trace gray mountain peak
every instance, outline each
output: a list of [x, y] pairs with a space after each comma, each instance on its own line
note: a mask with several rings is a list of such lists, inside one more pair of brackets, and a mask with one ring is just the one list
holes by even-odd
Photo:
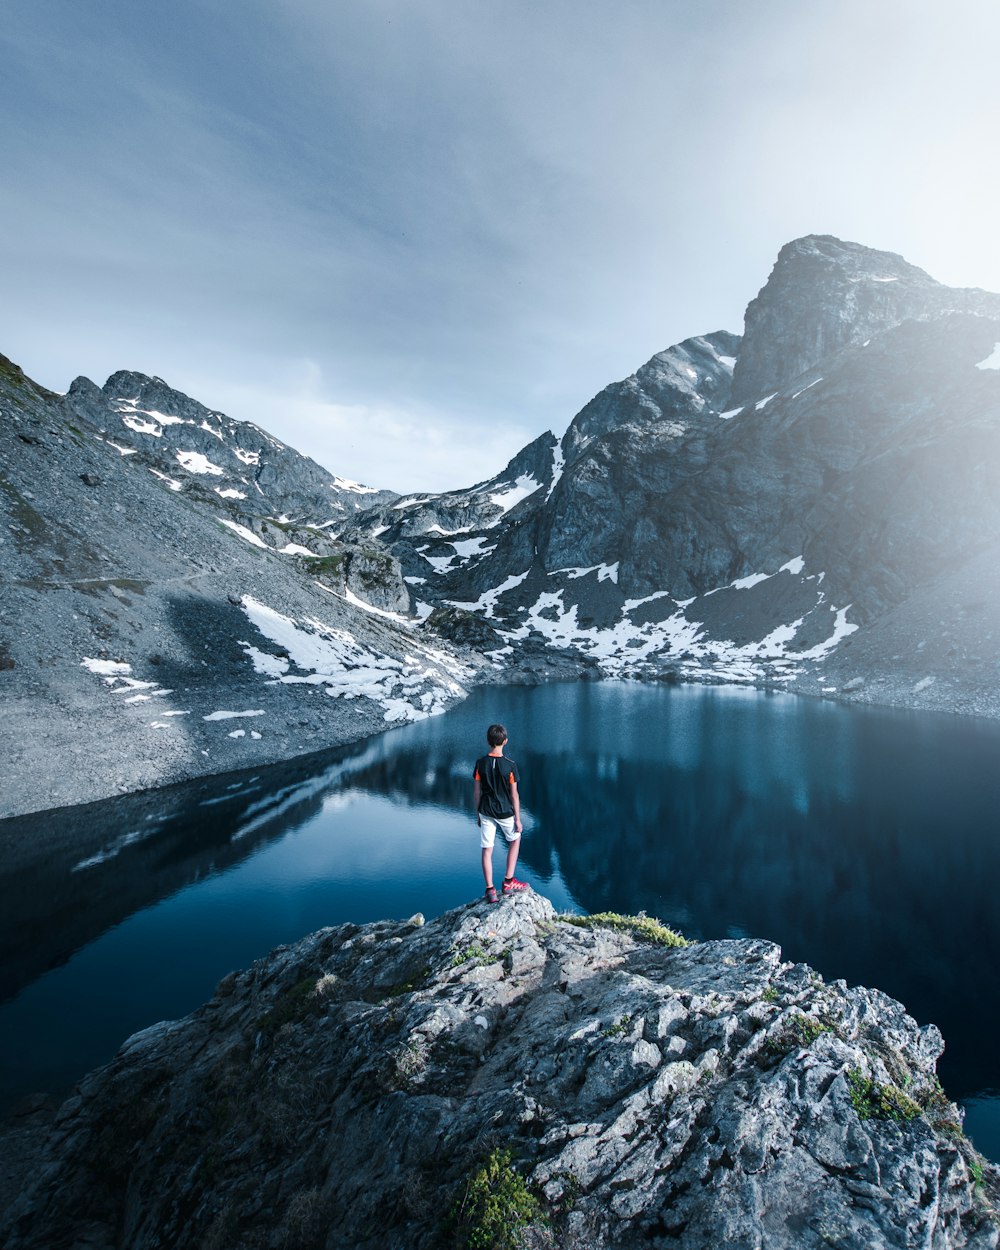
[[948, 311], [1000, 313], [1000, 297], [982, 291], [947, 288], [898, 255], [824, 235], [809, 235], [782, 246], [767, 283], [747, 307], [742, 347], [733, 377], [732, 404], [748, 404], [776, 391], [840, 349], [861, 344], [878, 333], [909, 319], [925, 319]]
[[563, 451], [566, 463], [571, 463], [585, 446], [595, 438], [624, 425], [643, 426], [660, 425], [664, 430], [679, 434], [705, 413], [718, 413], [727, 407], [734, 367], [740, 344], [740, 337], [722, 330], [711, 334], [690, 338], [655, 355], [632, 376], [608, 386], [590, 401], [573, 420], [563, 440]]

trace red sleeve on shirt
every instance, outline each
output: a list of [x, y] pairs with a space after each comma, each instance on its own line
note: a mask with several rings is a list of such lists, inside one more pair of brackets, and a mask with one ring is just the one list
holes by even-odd
[[479, 772], [477, 767], [474, 773], [474, 781], [481, 781]]

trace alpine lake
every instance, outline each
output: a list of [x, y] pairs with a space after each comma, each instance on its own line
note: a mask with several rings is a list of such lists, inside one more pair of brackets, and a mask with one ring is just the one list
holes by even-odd
[[[786, 959], [808, 963], [828, 979], [879, 988], [902, 1002], [917, 1022], [938, 1024], [948, 1045], [938, 1070], [946, 1092], [966, 1110], [965, 1130], [985, 1156], [1000, 1162], [1000, 1011], [994, 962], [1000, 945], [1000, 724], [966, 718], [862, 708], [737, 687], [657, 686], [610, 682], [482, 689], [448, 712], [346, 748], [279, 766], [0, 823], [0, 1114], [37, 1090], [63, 1097], [87, 1071], [109, 1060], [125, 1037], [157, 1021], [182, 1016], [206, 1000], [224, 974], [322, 926], [444, 911], [482, 896], [478, 833], [472, 808], [472, 768], [492, 720], [508, 727], [507, 753], [518, 764], [525, 831], [517, 873], [564, 911], [649, 913], [694, 939], [759, 936], [779, 943]], [[502, 845], [497, 845], [494, 875], [502, 876]]]

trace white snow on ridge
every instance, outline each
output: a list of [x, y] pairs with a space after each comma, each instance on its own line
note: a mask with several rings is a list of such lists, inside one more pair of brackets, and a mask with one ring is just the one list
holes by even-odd
[[484, 547], [483, 545], [489, 542], [488, 538], [481, 536], [476, 538], [452, 543], [454, 549], [459, 558], [464, 561], [473, 558], [481, 558], [491, 553], [496, 548], [496, 541], [493, 545]]
[[730, 588], [735, 589], [749, 589], [763, 581], [769, 580], [771, 575], [759, 573], [750, 575], [734, 581], [730, 584]]
[[[405, 615], [388, 610], [379, 608], [363, 600], [347, 587], [345, 587], [343, 598], [352, 605], [372, 614], [395, 622], [408, 628], [412, 627], [412, 621]], [[321, 587], [333, 595], [338, 592], [330, 591], [328, 587]]]
[[554, 646], [573, 648], [596, 659], [607, 674], [626, 677], [636, 664], [679, 657], [686, 675], [696, 679], [707, 674], [729, 681], [752, 682], [760, 678], [765, 663], [772, 677], [788, 681], [797, 674], [799, 661], [823, 659], [842, 639], [859, 628], [845, 620], [850, 606], [834, 611], [833, 629], [828, 638], [805, 652], [794, 652], [789, 649], [806, 617], [778, 626], [762, 639], [745, 644], [703, 637], [703, 624], [687, 618], [680, 608], [665, 620], [638, 626], [627, 618], [628, 604], [623, 606], [621, 620], [611, 627], [590, 628], [579, 625], [576, 604], [564, 605], [564, 591], [542, 593], [526, 615], [523, 627], [511, 636], [524, 637], [533, 629]]
[[556, 445], [553, 450], [552, 478], [546, 498], [546, 503], [551, 496], [564, 471], [565, 459], [561, 440]]
[[[639, 607], [647, 603], [652, 602], [664, 597], [669, 597], [670, 592], [666, 591], [659, 591], [642, 598], [626, 600], [622, 606], [623, 613], [629, 613]], [[689, 600], [688, 604], [694, 600]]]
[[169, 488], [174, 491], [179, 491], [183, 489], [183, 483], [169, 477], [156, 469], [149, 467], [148, 471], [159, 479], [166, 483]]
[[[411, 652], [396, 660], [363, 644], [351, 633], [309, 618], [300, 625], [249, 596], [243, 596], [242, 608], [261, 633], [284, 650], [298, 672], [285, 672], [273, 679], [281, 683], [322, 685], [330, 697], [356, 698], [366, 697], [381, 705], [386, 722], [417, 720], [442, 711], [452, 698], [467, 693], [448, 671], [464, 678], [468, 670], [451, 656], [413, 640]], [[273, 677], [276, 657], [267, 657], [271, 663], [262, 662], [261, 653], [241, 643], [259, 671]]]
[[717, 359], [721, 363], [730, 369], [734, 369], [736, 362], [736, 358], [729, 356], [718, 354]]
[[620, 562], [609, 565], [603, 563], [595, 566], [583, 567], [571, 567], [552, 570], [547, 576], [564, 575], [569, 579], [574, 580], [594, 572], [598, 573], [598, 582], [610, 580], [617, 584]]
[[224, 476], [225, 471], [220, 467], [209, 461], [203, 454], [195, 452], [184, 452], [180, 451], [175, 454], [176, 459], [187, 471], [201, 475]]
[[250, 452], [240, 448], [233, 448], [232, 451], [236, 458], [246, 465], [251, 466], [258, 466], [260, 461], [260, 452]]
[[272, 550], [257, 534], [243, 526], [226, 518], [219, 517], [215, 518], [222, 524], [237, 534], [246, 541], [259, 548], [268, 551]]
[[779, 392], [774, 392], [756, 403], [755, 406], [756, 410], [761, 410], [777, 396]]
[[112, 439], [101, 438], [98, 436], [99, 441], [103, 441], [119, 452], [123, 457], [136, 454], [138, 449], [134, 448], [125, 447], [116, 443]]
[[503, 490], [488, 496], [490, 502], [500, 508], [504, 515], [520, 502], [539, 489], [541, 484], [531, 476], [525, 474], [518, 477], [514, 483]]
[[345, 479], [334, 474], [333, 483], [336, 488], [345, 492], [361, 494], [371, 494], [378, 493], [378, 488], [366, 486], [349, 479]]
[[499, 598], [508, 591], [519, 585], [529, 576], [530, 568], [521, 574], [509, 576], [500, 586], [487, 591], [476, 601], [471, 603], [452, 601], [446, 601], [449, 605], [472, 612], [483, 611], [488, 618], [492, 619]]
[[794, 393], [791, 397], [793, 400], [806, 391], [823, 381], [823, 377], [816, 379]]
[[246, 494], [234, 488], [222, 489], [216, 486], [215, 491], [221, 498], [228, 499], [246, 499]]
[[743, 407], [739, 407], [733, 409], [727, 410], [718, 414], [720, 419], [729, 420], [743, 411]]
[[800, 555], [779, 568], [779, 572], [787, 572], [793, 575], [801, 574], [804, 568], [804, 558]]
[[123, 415], [122, 420], [127, 427], [140, 434], [147, 434], [156, 437], [162, 437], [162, 428], [154, 421], [145, 421], [138, 417], [127, 415]]
[[996, 342], [994, 346], [992, 353], [982, 361], [978, 362], [975, 366], [978, 370], [1000, 370], [1000, 342]]

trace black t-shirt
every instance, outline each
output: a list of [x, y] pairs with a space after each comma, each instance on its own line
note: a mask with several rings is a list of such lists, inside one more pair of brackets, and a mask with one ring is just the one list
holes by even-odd
[[514, 815], [510, 785], [512, 779], [516, 784], [519, 779], [516, 763], [503, 756], [486, 755], [478, 759], [475, 764], [474, 779], [480, 782], [481, 790], [479, 808], [481, 814], [494, 819], [503, 819]]

